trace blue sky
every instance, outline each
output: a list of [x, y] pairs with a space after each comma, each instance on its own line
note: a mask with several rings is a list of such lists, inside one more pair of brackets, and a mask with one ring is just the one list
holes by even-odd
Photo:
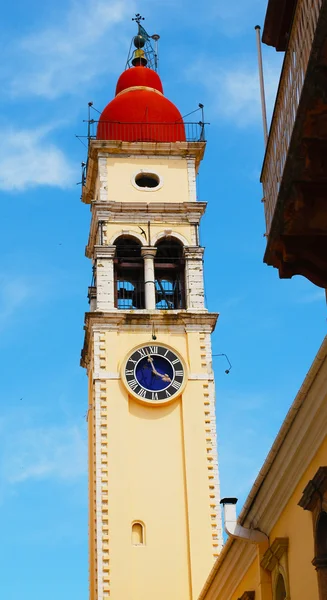
[[[91, 267], [84, 255], [90, 217], [88, 208], [79, 202], [80, 163], [86, 152], [74, 134], [83, 132], [89, 99], [100, 111], [112, 97], [117, 78], [123, 69], [134, 27], [130, 19], [137, 10], [145, 14], [147, 30], [160, 34], [160, 71], [166, 94], [186, 114], [203, 102], [208, 122], [208, 147], [199, 177], [198, 198], [209, 202], [201, 229], [201, 241], [205, 247], [207, 307], [221, 314], [213, 340], [214, 353], [226, 352], [234, 367], [227, 377], [223, 358], [215, 359], [217, 390], [217, 417], [222, 495], [238, 496], [242, 503], [323, 338], [325, 327], [324, 292], [300, 277], [282, 281], [275, 270], [262, 263], [265, 241], [259, 177], [263, 153], [254, 27], [263, 23], [265, 4], [262, 0], [209, 1], [202, 5], [195, 1], [91, 0], [46, 2], [17, 0], [3, 5], [0, 32], [2, 39], [0, 181], [2, 220], [2, 247], [0, 301], [0, 348], [2, 369], [0, 487], [1, 539], [1, 595], [8, 600], [46, 598], [50, 600], [84, 600], [88, 597], [86, 435], [87, 382], [85, 373], [79, 366], [87, 288], [91, 279]], [[271, 113], [281, 58], [271, 49], [264, 49], [268, 105]]]

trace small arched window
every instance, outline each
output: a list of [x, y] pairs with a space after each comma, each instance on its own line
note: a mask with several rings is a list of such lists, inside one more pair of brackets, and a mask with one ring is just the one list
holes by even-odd
[[275, 600], [286, 600], [287, 597], [285, 584], [284, 579], [282, 573], [279, 573], [278, 576], [276, 584], [275, 593]]
[[134, 522], [132, 525], [132, 545], [138, 546], [140, 545], [144, 545], [145, 542], [144, 537], [144, 526], [142, 523], [138, 522]]

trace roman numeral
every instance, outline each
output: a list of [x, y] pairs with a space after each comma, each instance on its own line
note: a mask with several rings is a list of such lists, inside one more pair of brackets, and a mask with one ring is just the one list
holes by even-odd
[[153, 391], [152, 396], [152, 400], [156, 400], [160, 399], [158, 397], [158, 393], [155, 392], [155, 394]]
[[177, 370], [179, 371], [175, 371], [176, 378], [177, 377], [183, 377], [183, 370]]
[[171, 388], [172, 387], [177, 390], [181, 387], [181, 383], [177, 381], [175, 381], [171, 384]]
[[136, 351], [141, 355], [139, 356], [145, 357], [147, 356], [146, 352], [144, 348], [142, 348]]
[[156, 346], [149, 346], [149, 350], [150, 354], [158, 354], [158, 347]]
[[146, 397], [146, 390], [142, 388], [139, 388], [141, 389], [137, 392], [139, 396], [144, 397]]
[[166, 351], [163, 356], [166, 357], [169, 351], [170, 350], [166, 350]]
[[127, 378], [128, 375], [132, 375], [132, 376], [134, 375], [134, 371], [132, 370], [126, 370], [125, 373]]
[[171, 396], [171, 393], [167, 390], [165, 390], [166, 396], [168, 398], [172, 397]]
[[178, 358], [177, 358], [171, 362], [173, 363], [171, 364], [175, 364], [179, 362], [180, 362]]
[[137, 361], [132, 359], [131, 357], [128, 361], [129, 362], [133, 363], [135, 365]]
[[135, 379], [131, 379], [133, 380], [129, 380], [128, 383], [130, 387], [133, 391], [137, 388], [139, 384], [138, 383]]

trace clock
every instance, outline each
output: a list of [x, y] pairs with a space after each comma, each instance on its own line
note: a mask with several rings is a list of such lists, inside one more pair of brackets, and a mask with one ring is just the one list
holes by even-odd
[[133, 351], [126, 360], [123, 366], [123, 378], [129, 392], [138, 399], [154, 404], [167, 402], [177, 397], [181, 392], [186, 382], [185, 368], [181, 358], [171, 348], [160, 345], [143, 345]]

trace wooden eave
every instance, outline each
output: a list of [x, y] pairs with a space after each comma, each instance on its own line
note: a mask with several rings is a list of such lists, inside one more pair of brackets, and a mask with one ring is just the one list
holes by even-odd
[[292, 23], [293, 16], [297, 1], [298, 0], [269, 0], [267, 8], [262, 37], [263, 43], [275, 47], [277, 51], [285, 51], [287, 46], [288, 38]]

